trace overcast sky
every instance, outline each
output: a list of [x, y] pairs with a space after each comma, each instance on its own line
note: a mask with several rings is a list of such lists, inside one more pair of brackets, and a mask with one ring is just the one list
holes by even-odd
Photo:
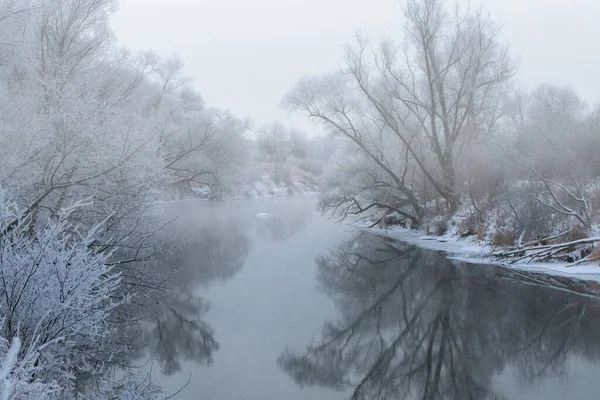
[[[134, 49], [153, 49], [164, 57], [176, 52], [186, 64], [186, 73], [193, 78], [208, 105], [228, 109], [240, 116], [249, 116], [259, 124], [279, 119], [309, 130], [315, 129], [300, 116], [289, 119], [287, 113], [279, 108], [280, 98], [304, 75], [333, 71], [339, 64], [342, 45], [351, 39], [357, 30], [374, 39], [385, 36], [402, 39], [401, 10], [396, 0], [121, 0], [120, 8], [112, 21], [119, 43]], [[600, 102], [600, 47], [597, 42], [600, 37], [600, 0], [472, 0], [482, 2], [495, 19], [504, 25], [504, 34], [511, 44], [512, 55], [520, 57], [519, 81], [528, 86], [543, 82], [572, 85], [588, 102]]]

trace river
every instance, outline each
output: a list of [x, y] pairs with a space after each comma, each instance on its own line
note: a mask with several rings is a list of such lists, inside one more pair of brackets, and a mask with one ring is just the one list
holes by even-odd
[[164, 205], [163, 213], [178, 220], [171, 226], [174, 235], [186, 241], [165, 267], [178, 271], [173, 281], [179, 285], [179, 296], [160, 305], [156, 320], [148, 326], [149, 337], [155, 341], [144, 352], [155, 376], [169, 394], [188, 384], [174, 399], [239, 400], [368, 399], [597, 399], [600, 388], [600, 291], [595, 283], [492, 266], [467, 264], [449, 260], [444, 254], [348, 228], [318, 214], [314, 195], [298, 197], [235, 201], [219, 204], [194, 202]]

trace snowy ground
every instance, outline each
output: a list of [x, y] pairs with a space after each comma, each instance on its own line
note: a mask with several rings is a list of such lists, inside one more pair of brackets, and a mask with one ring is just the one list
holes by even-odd
[[264, 175], [259, 179], [247, 184], [241, 184], [233, 186], [229, 191], [228, 199], [260, 198], [267, 197], [277, 197], [297, 194], [312, 193], [318, 192], [318, 185], [305, 182], [302, 178], [291, 179], [289, 183], [275, 182], [269, 175]]
[[[232, 184], [226, 187], [224, 191], [222, 200], [235, 200], [259, 198], [278, 197], [294, 195], [319, 193], [319, 186], [305, 175], [299, 173], [293, 175], [288, 183], [277, 182], [271, 178], [268, 174], [263, 175], [250, 182], [244, 183]], [[206, 188], [195, 188], [196, 196], [192, 193], [174, 194], [168, 194], [158, 191], [155, 193], [154, 197], [161, 200], [154, 201], [155, 204], [164, 204], [204, 200], [210, 198], [211, 192]]]
[[386, 230], [377, 228], [367, 228], [361, 227], [363, 230], [413, 244], [420, 247], [428, 249], [447, 252], [452, 259], [477, 264], [489, 264], [509, 266], [509, 267], [562, 276], [575, 276], [580, 279], [592, 280], [600, 282], [600, 266], [596, 265], [584, 265], [570, 266], [566, 263], [558, 263], [511, 264], [493, 261], [489, 255], [492, 248], [471, 238], [461, 239], [455, 235], [448, 234], [440, 237], [434, 236], [427, 236], [422, 232], [396, 227], [391, 227]]

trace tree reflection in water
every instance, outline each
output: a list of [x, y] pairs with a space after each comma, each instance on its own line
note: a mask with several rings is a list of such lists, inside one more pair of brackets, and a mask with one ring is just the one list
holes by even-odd
[[334, 301], [340, 312], [339, 320], [324, 324], [320, 341], [299, 354], [287, 349], [278, 360], [279, 365], [300, 385], [317, 385], [352, 392], [351, 399], [500, 399], [492, 388], [493, 378], [510, 366], [517, 369], [526, 383], [544, 377], [559, 377], [565, 372], [568, 357], [576, 355], [591, 360], [600, 359], [600, 306], [595, 285], [581, 281], [513, 270], [499, 267], [467, 265], [448, 260], [443, 254], [418, 248], [362, 232], [348, 243], [317, 259], [320, 288]]
[[312, 203], [307, 203], [287, 209], [284, 214], [275, 214], [265, 218], [256, 218], [256, 230], [259, 234], [268, 238], [276, 242], [283, 242], [294, 236], [297, 233], [305, 229], [310, 219], [311, 215], [314, 211], [314, 207], [306, 207], [312, 205]]
[[180, 371], [182, 361], [189, 361], [201, 364], [211, 364], [213, 352], [219, 348], [212, 329], [202, 320], [208, 310], [208, 303], [200, 294], [198, 288], [219, 280], [225, 280], [232, 277], [242, 269], [249, 251], [249, 239], [234, 223], [230, 225], [206, 225], [193, 231], [187, 230], [179, 250], [156, 266], [158, 270], [176, 271], [166, 282], [174, 289], [158, 302], [146, 310], [146, 320], [144, 332], [139, 338], [140, 345], [150, 357], [160, 365], [161, 372], [166, 375], [172, 375]]
[[232, 209], [211, 208], [199, 209], [195, 204], [179, 204], [165, 216], [168, 220], [177, 216], [168, 235], [180, 243], [179, 248], [146, 273], [153, 278], [162, 275], [165, 283], [172, 289], [161, 300], [150, 305], [146, 303], [130, 314], [144, 319], [142, 332], [136, 325], [135, 341], [140, 350], [138, 358], [148, 357], [158, 363], [163, 374], [172, 375], [180, 371], [182, 363], [186, 361], [202, 364], [211, 364], [213, 352], [220, 347], [211, 327], [203, 321], [210, 304], [201, 296], [202, 289], [217, 281], [224, 281], [232, 278], [243, 268], [250, 250], [249, 235], [259, 235], [274, 241], [285, 241], [306, 227], [314, 207], [314, 203], [303, 201], [290, 208], [287, 202], [274, 209], [269, 218], [258, 218], [253, 210], [237, 209], [231, 202]]
[[240, 271], [244, 265], [249, 252], [250, 244], [248, 237], [235, 223], [220, 225], [204, 225], [200, 227], [186, 232], [186, 236], [183, 240], [183, 248], [179, 249], [174, 256], [167, 261], [171, 268], [176, 268], [181, 271], [174, 278], [173, 282], [179, 285], [185, 286], [191, 291], [199, 285], [206, 286], [218, 280], [224, 281], [231, 278]]
[[151, 344], [150, 350], [152, 357], [159, 363], [162, 374], [171, 375], [181, 371], [181, 360], [191, 361], [202, 364], [210, 364], [212, 360], [212, 354], [219, 346], [214, 337], [212, 329], [201, 319], [207, 310], [207, 306], [203, 300], [188, 293], [184, 293], [156, 307], [155, 315], [150, 332]]

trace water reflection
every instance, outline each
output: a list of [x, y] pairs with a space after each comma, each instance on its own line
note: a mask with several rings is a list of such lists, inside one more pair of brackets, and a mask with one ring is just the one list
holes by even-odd
[[[140, 358], [149, 358], [160, 366], [161, 373], [169, 376], [180, 372], [184, 361], [207, 365], [212, 363], [214, 352], [220, 347], [212, 328], [203, 320], [210, 304], [202, 295], [203, 289], [216, 282], [231, 279], [243, 269], [252, 246], [252, 238], [256, 240], [257, 235], [278, 242], [287, 240], [305, 228], [315, 207], [312, 201], [288, 201], [282, 202], [256, 203], [232, 202], [219, 205], [196, 203], [186, 203], [162, 206], [165, 220], [173, 219], [168, 236], [178, 243], [177, 249], [155, 265], [153, 270], [146, 273], [153, 277], [164, 276], [164, 284], [168, 289], [165, 296], [158, 301], [143, 303], [144, 324], [141, 332], [136, 333], [137, 346], [142, 349]], [[269, 218], [258, 218], [257, 213], [266, 209], [269, 213]]]
[[305, 229], [315, 212], [317, 197], [300, 196], [296, 197], [233, 201], [222, 203], [189, 202], [161, 205], [158, 210], [164, 217], [164, 221], [175, 220], [174, 226], [178, 235], [194, 235], [198, 227], [203, 227], [217, 228], [225, 226], [229, 227], [234, 226], [251, 238], [257, 237], [266, 238], [278, 242], [287, 240]]
[[285, 215], [277, 214], [269, 214], [268, 217], [256, 218], [256, 232], [261, 235], [269, 238], [277, 242], [282, 242], [288, 240], [300, 231], [304, 230], [310, 219], [311, 214], [314, 212], [314, 207], [309, 208], [305, 207], [296, 207], [289, 210]]
[[143, 312], [145, 321], [141, 332], [138, 337], [138, 347], [143, 348], [142, 357], [148, 357], [160, 366], [161, 373], [165, 375], [173, 375], [181, 370], [181, 364], [186, 361], [202, 364], [211, 364], [214, 351], [218, 349], [219, 345], [211, 328], [203, 319], [209, 307], [208, 301], [203, 298], [198, 288], [219, 280], [225, 280], [231, 278], [242, 269], [249, 252], [249, 238], [235, 224], [213, 225], [206, 224], [200, 227], [189, 226], [184, 230], [179, 230], [179, 244], [177, 251], [167, 256], [155, 266], [156, 271], [149, 274], [156, 276], [160, 273], [166, 276], [164, 284], [167, 290], [164, 296], [150, 305], [146, 304]]
[[172, 375], [180, 371], [182, 360], [191, 361], [201, 364], [210, 364], [212, 360], [212, 354], [219, 346], [214, 337], [213, 330], [201, 319], [207, 310], [206, 303], [200, 298], [184, 293], [158, 306], [154, 313], [155, 317], [148, 333], [151, 340], [149, 349], [153, 359], [157, 361], [163, 374]]
[[348, 243], [317, 259], [319, 285], [339, 309], [340, 319], [324, 324], [320, 341], [302, 351], [286, 350], [278, 360], [280, 367], [302, 386], [319, 386], [351, 391], [351, 399], [502, 399], [493, 383], [495, 378], [509, 367], [519, 371], [524, 383], [545, 377], [556, 378], [566, 376], [569, 358], [575, 356], [590, 360], [600, 360], [600, 303], [597, 298], [597, 287], [590, 283], [494, 267], [470, 266], [448, 260], [441, 254], [362, 233]]
[[250, 242], [248, 237], [237, 224], [230, 223], [221, 225], [203, 225], [186, 230], [181, 239], [181, 246], [175, 254], [167, 260], [167, 269], [175, 269], [179, 271], [173, 278], [172, 284], [186, 287], [189, 291], [193, 291], [200, 285], [206, 286], [218, 280], [224, 281], [231, 278], [243, 268], [249, 252]]

